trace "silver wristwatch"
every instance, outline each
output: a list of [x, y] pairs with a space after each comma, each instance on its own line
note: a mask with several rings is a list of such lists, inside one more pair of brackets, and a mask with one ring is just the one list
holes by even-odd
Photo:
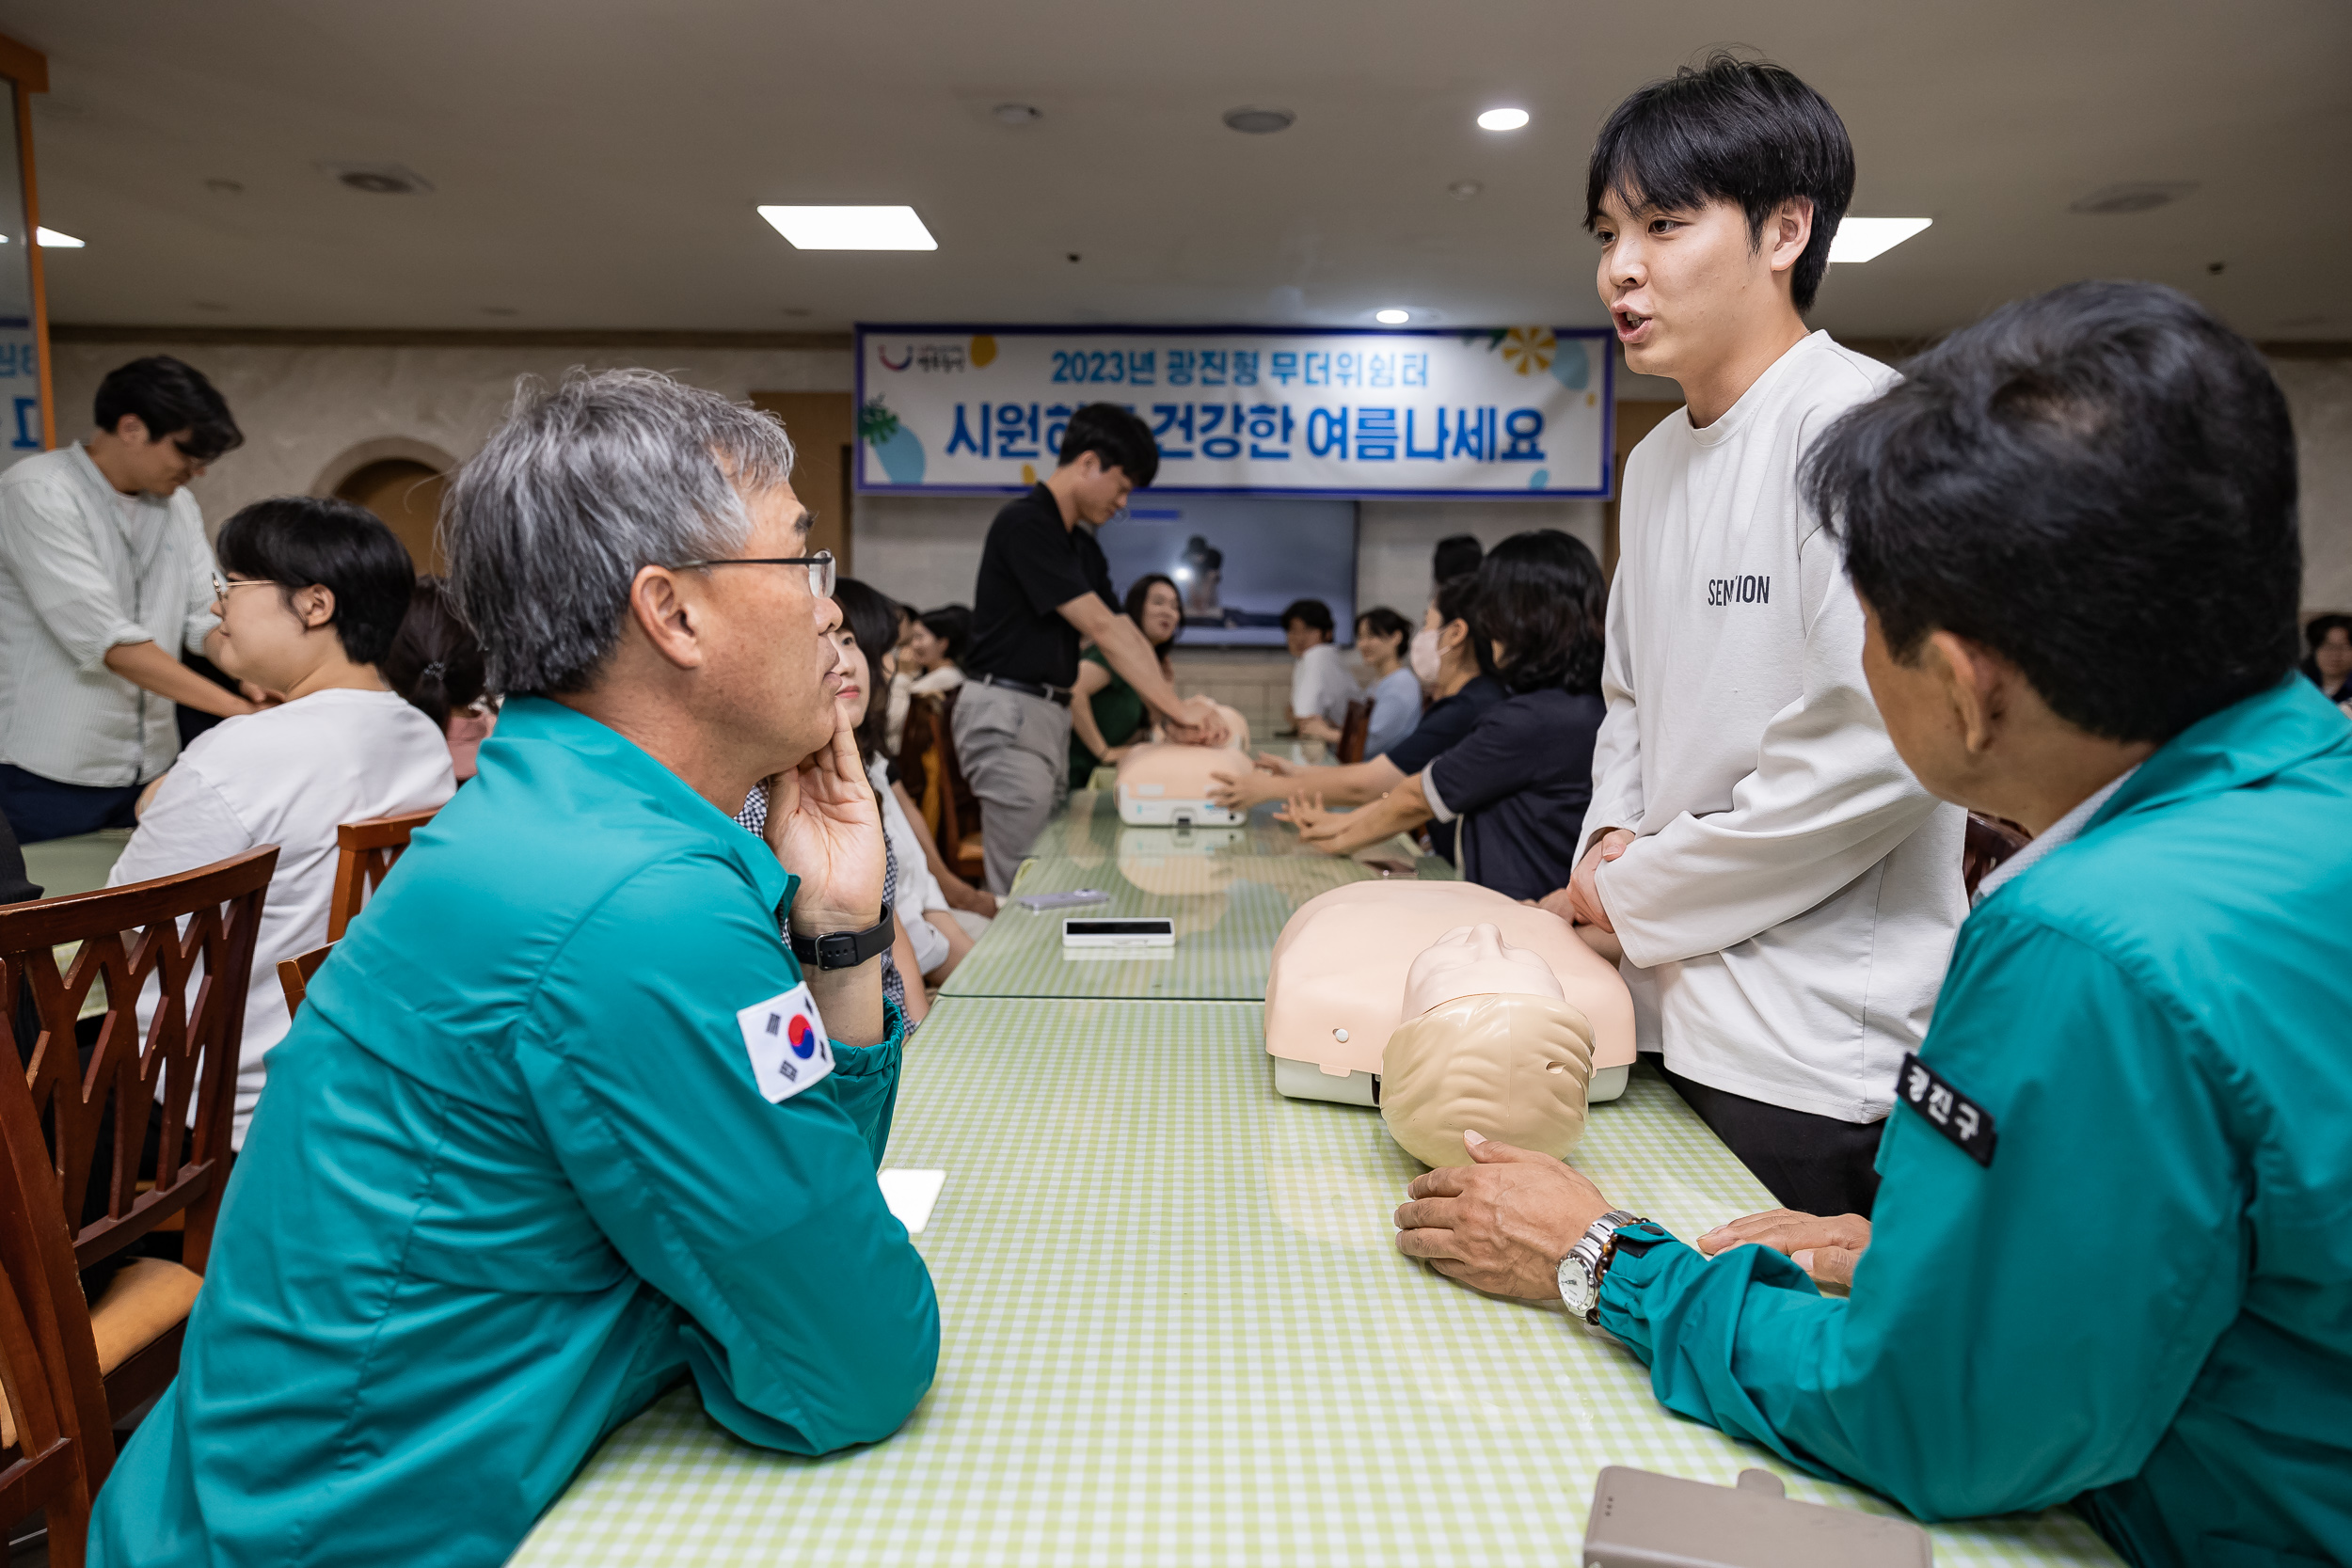
[[1558, 1265], [1557, 1276], [1560, 1291], [1568, 1311], [1589, 1323], [1597, 1323], [1597, 1307], [1603, 1274], [1618, 1228], [1645, 1222], [1626, 1211], [1612, 1210], [1596, 1219]]

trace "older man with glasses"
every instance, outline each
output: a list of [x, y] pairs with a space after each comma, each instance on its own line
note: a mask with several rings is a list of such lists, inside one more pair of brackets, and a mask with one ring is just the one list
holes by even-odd
[[[127, 1447], [103, 1497], [91, 1541], [94, 1563], [502, 1563], [596, 1443], [662, 1390], [691, 1375], [710, 1416], [749, 1443], [808, 1455], [888, 1437], [926, 1392], [936, 1360], [939, 1321], [930, 1275], [874, 1180], [895, 1103], [903, 1022], [882, 994], [883, 828], [850, 732], [839, 724], [831, 558], [805, 553], [807, 515], [788, 485], [791, 445], [767, 418], [648, 372], [578, 375], [551, 393], [529, 395], [453, 485], [448, 531], [454, 589], [509, 699], [473, 782], [440, 814], [319, 974], [292, 1032], [279, 1045], [227, 1201], [178, 1380]], [[731, 816], [762, 780], [771, 792], [765, 843]]]

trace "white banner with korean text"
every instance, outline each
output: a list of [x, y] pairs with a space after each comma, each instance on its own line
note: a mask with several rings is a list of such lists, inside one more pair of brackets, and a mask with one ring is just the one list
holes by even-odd
[[1022, 490], [1050, 473], [1071, 412], [1089, 402], [1118, 402], [1146, 420], [1159, 446], [1158, 491], [1338, 496], [1604, 498], [1611, 492], [1613, 355], [1607, 328], [1395, 329], [1103, 328], [860, 325], [857, 335], [858, 490], [875, 493], [963, 493]]

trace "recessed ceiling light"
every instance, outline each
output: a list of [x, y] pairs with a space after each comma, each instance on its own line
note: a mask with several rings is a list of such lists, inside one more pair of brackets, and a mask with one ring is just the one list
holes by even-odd
[[1931, 218], [1847, 217], [1842, 220], [1832, 244], [1828, 259], [1831, 262], [1867, 262], [1931, 226]]
[[1477, 118], [1478, 127], [1492, 132], [1515, 131], [1528, 125], [1531, 117], [1525, 109], [1517, 107], [1499, 107], [1483, 112]]
[[1250, 107], [1245, 106], [1227, 111], [1222, 117], [1223, 123], [1232, 130], [1252, 135], [1266, 135], [1280, 132], [1295, 123], [1295, 114], [1286, 109]]
[[1016, 103], [1007, 103], [996, 105], [992, 111], [993, 117], [1000, 122], [1009, 125], [1023, 125], [1040, 120], [1042, 117], [1042, 111], [1034, 105]]
[[762, 205], [757, 213], [799, 249], [850, 250], [934, 250], [939, 246], [911, 206], [805, 206]]
[[2084, 215], [2122, 215], [2147, 212], [2167, 205], [2197, 189], [2194, 182], [2130, 182], [2105, 186], [2070, 204], [2068, 211]]
[[85, 244], [84, 240], [43, 227], [36, 230], [36, 242], [42, 248], [83, 248]]
[[1383, 325], [1402, 325], [1411, 321], [1410, 312], [1402, 309], [1391, 308], [1378, 310], [1375, 315], [1375, 321]]

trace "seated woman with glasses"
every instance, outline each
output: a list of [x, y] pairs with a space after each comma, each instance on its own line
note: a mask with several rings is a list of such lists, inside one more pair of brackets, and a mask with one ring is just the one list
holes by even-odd
[[[291, 1026], [275, 965], [326, 943], [341, 823], [438, 807], [454, 793], [450, 750], [438, 726], [389, 686], [378, 669], [409, 608], [415, 570], [401, 542], [372, 514], [339, 500], [283, 497], [248, 505], [227, 521], [215, 546], [226, 577], [214, 579], [221, 622], [215, 663], [280, 699], [258, 712], [227, 720], [194, 740], [162, 781], [108, 881], [119, 885], [187, 871], [270, 843], [280, 847], [254, 951], [235, 1096], [233, 1146], [240, 1148], [263, 1085], [266, 1055]], [[151, 992], [140, 1005], [143, 1030], [155, 1002]]]

